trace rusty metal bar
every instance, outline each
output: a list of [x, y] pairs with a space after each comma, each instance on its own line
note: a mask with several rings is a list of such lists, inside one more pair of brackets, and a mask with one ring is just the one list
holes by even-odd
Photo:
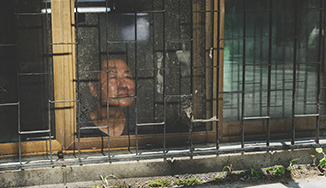
[[242, 66], [242, 90], [241, 115], [241, 147], [244, 148], [244, 118], [245, 112], [244, 114], [245, 108], [245, 83], [246, 59], [245, 60], [246, 56], [246, 10], [247, 12], [246, 5], [246, 0], [244, 0], [243, 3], [243, 39], [243, 49]]
[[297, 29], [298, 6], [296, 0], [294, 3], [294, 36], [293, 41], [294, 39], [294, 43], [293, 50], [294, 48], [293, 57], [293, 82], [292, 101], [292, 140], [291, 142], [293, 146], [295, 142], [295, 106], [296, 88], [296, 78], [297, 54], [297, 40], [298, 36]]
[[[317, 79], [317, 114], [320, 114], [320, 107], [321, 85], [321, 70], [322, 68], [321, 63], [325, 61], [324, 60], [322, 57], [322, 49], [323, 45], [322, 41], [323, 37], [323, 29], [322, 31], [323, 25], [323, 15], [325, 14], [324, 5], [325, 2], [323, 0], [319, 0], [320, 4], [319, 21], [319, 31], [318, 50], [318, 65], [317, 72], [318, 70]], [[320, 115], [316, 116], [316, 137], [315, 141], [318, 145], [319, 142], [320, 126]]]
[[271, 108], [271, 72], [272, 66], [271, 68], [272, 62], [272, 53], [273, 43], [272, 45], [273, 39], [272, 40], [273, 30], [273, 25], [272, 27], [273, 21], [273, 0], [269, 0], [269, 41], [268, 64], [268, 75], [267, 98], [267, 115], [268, 119], [267, 119], [266, 142], [266, 146], [269, 146], [270, 144], [270, 120], [271, 112], [270, 114]]

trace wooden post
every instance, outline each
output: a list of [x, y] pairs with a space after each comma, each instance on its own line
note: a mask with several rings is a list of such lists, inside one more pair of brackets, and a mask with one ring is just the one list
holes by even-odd
[[[75, 42], [74, 11], [74, 0], [51, 0], [52, 35], [53, 59], [53, 69], [54, 91], [54, 100], [57, 101], [76, 100], [76, 87], [74, 82], [75, 76]], [[63, 149], [67, 148], [73, 141], [76, 128], [76, 102], [70, 102], [68, 103], [55, 103], [55, 121], [56, 139], [63, 147]]]

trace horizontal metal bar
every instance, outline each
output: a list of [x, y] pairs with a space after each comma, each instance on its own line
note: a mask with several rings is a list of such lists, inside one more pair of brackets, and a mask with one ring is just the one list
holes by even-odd
[[15, 47], [17, 45], [15, 44], [0, 44], [0, 47]]
[[82, 70], [84, 71], [79, 71], [79, 73], [95, 73], [108, 72], [108, 70]]
[[197, 10], [195, 11], [191, 11], [196, 13], [198, 12], [200, 13], [213, 12], [221, 12], [218, 10]]
[[40, 12], [38, 13], [15, 13], [15, 15], [20, 16], [31, 16], [40, 15], [44, 15], [44, 13]]
[[269, 64], [264, 64], [260, 63], [262, 64], [244, 64], [247, 66], [269, 66]]
[[80, 127], [80, 130], [84, 130], [95, 129], [107, 128], [109, 126], [95, 126], [89, 127], [91, 126], [87, 127]]
[[221, 94], [228, 94], [239, 93], [243, 93], [243, 91], [225, 91], [223, 92], [218, 92]]
[[304, 64], [308, 65], [311, 64], [321, 64], [321, 62], [298, 62], [297, 65]]
[[163, 125], [166, 123], [164, 122], [160, 122], [158, 123], [144, 123], [136, 124], [137, 127], [146, 126], [152, 126]]
[[192, 39], [188, 40], [168, 40], [165, 42], [170, 43], [188, 43], [192, 42]]
[[188, 94], [190, 95], [166, 95], [166, 99], [168, 97], [172, 98], [170, 97], [192, 97], [192, 94]]
[[197, 67], [193, 67], [191, 68], [196, 69], [209, 68], [219, 68], [219, 66], [198, 66]]
[[271, 91], [293, 91], [293, 89], [271, 89]]
[[139, 71], [147, 71], [160, 70], [164, 70], [167, 68], [149, 68], [147, 69], [136, 69]]
[[150, 10], [146, 11], [137, 11], [137, 13], [164, 13], [167, 11], [163, 10]]
[[19, 131], [18, 133], [22, 135], [31, 134], [37, 134], [44, 133], [48, 133], [51, 131], [49, 130], [38, 130], [34, 131]]
[[49, 100], [49, 103], [64, 103], [68, 102], [66, 103], [71, 102], [78, 102], [78, 100], [65, 100], [57, 101], [53, 101]]
[[271, 117], [267, 116], [261, 116], [259, 117], [244, 117], [243, 120], [259, 120], [268, 119]]
[[316, 117], [321, 115], [319, 114], [304, 114], [300, 115], [294, 115], [294, 117]]
[[19, 102], [15, 103], [8, 103], [0, 104], [0, 107], [5, 106], [15, 106], [19, 105]]
[[137, 41], [135, 40], [131, 40], [133, 41], [107, 41], [107, 43], [112, 44], [119, 44], [132, 43], [137, 43]]
[[50, 45], [77, 45], [79, 43], [50, 43]]
[[42, 75], [46, 75], [49, 73], [18, 73], [19, 76], [33, 76]]
[[111, 100], [122, 99], [130, 99], [134, 98], [135, 100], [136, 96], [129, 96], [127, 97], [119, 97], [111, 98], [107, 98], [107, 100]]
[[191, 152], [184, 150], [175, 152], [159, 153], [142, 154], [138, 155], [131, 154], [122, 156], [118, 155], [114, 155], [109, 158], [107, 156], [92, 158], [90, 157], [84, 158], [80, 160], [76, 158], [68, 160], [60, 161], [62, 160], [56, 160], [52, 162], [49, 160], [34, 161], [33, 163], [24, 163], [21, 167], [19, 163], [14, 163], [2, 164], [0, 167], [0, 171], [11, 170], [20, 170], [21, 168], [28, 169], [43, 167], [62, 167], [63, 165], [70, 166], [84, 164], [96, 164], [108, 162], [115, 162], [132, 161], [154, 159], [163, 159], [181, 157], [187, 157], [209, 155], [216, 155], [237, 153], [246, 152], [271, 151], [297, 149], [313, 148], [326, 147], [326, 144], [309, 143], [307, 144], [300, 144], [290, 145], [286, 144], [274, 146], [255, 146], [240, 148], [242, 147], [232, 148], [225, 148], [217, 150], [216, 149], [206, 150], [196, 150], [191, 153]]
[[192, 119], [191, 122], [196, 123], [213, 122], [217, 122], [220, 120], [215, 118], [217, 117], [214, 117], [210, 119]]

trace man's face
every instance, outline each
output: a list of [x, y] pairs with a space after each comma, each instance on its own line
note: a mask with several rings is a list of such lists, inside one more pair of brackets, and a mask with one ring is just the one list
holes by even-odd
[[[101, 72], [99, 75], [99, 91], [101, 95], [101, 105], [106, 105], [107, 98], [117, 98], [130, 97], [135, 95], [135, 84], [131, 75], [130, 70], [125, 61], [121, 59], [115, 60], [109, 60], [109, 64], [107, 61], [102, 62], [102, 70], [108, 70], [108, 72]], [[109, 105], [114, 106], [127, 107], [133, 102], [134, 98], [126, 98], [122, 99], [114, 99], [109, 100]]]

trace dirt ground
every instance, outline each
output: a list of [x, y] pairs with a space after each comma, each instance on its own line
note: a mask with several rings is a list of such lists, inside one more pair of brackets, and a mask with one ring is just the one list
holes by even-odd
[[287, 169], [289, 167], [284, 167], [280, 165], [276, 165], [272, 167], [261, 169], [256, 169], [252, 168], [247, 170], [237, 171], [233, 171], [231, 166], [227, 167], [226, 166], [222, 172], [213, 172], [201, 174], [186, 174], [170, 176], [151, 177], [141, 178], [133, 179], [135, 178], [121, 180], [113, 177], [108, 177], [108, 183], [96, 184], [105, 187], [190, 187], [195, 185], [200, 187], [201, 185], [206, 186], [224, 185], [241, 184], [245, 184], [243, 185], [278, 183], [287, 184], [295, 179], [302, 179], [318, 177], [325, 177], [326, 173], [325, 168], [318, 168], [313, 165], [301, 165], [297, 164], [299, 165], [294, 165]]

